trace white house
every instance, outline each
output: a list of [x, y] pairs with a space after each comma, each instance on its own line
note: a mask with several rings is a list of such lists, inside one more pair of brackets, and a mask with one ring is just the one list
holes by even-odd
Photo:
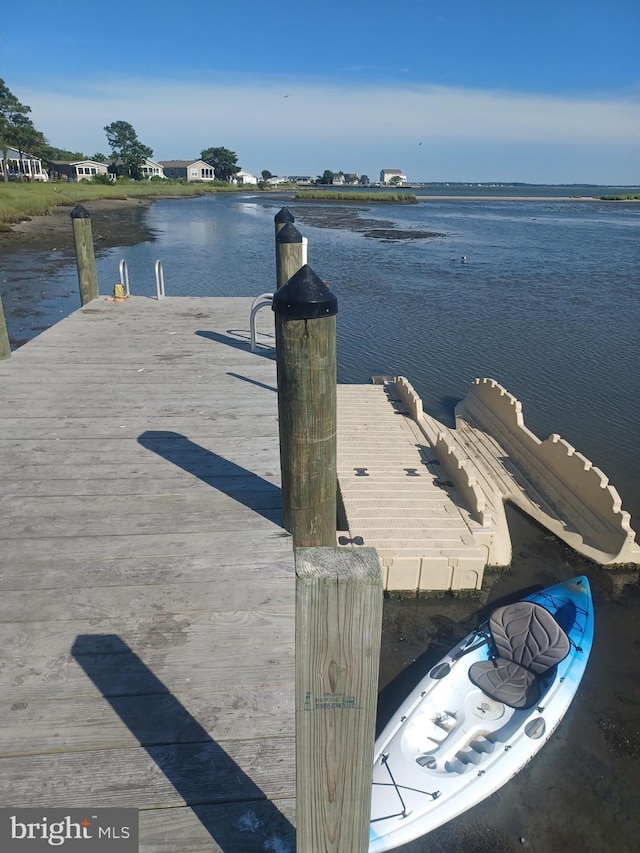
[[215, 180], [214, 168], [209, 164], [202, 160], [191, 161], [179, 160], [172, 160], [168, 161], [159, 161], [159, 165], [163, 167], [164, 177], [175, 179], [183, 179], [189, 182], [198, 181], [209, 182]]
[[245, 170], [241, 170], [236, 173], [233, 179], [233, 183], [244, 185], [258, 185], [258, 178]]
[[380, 173], [380, 183], [385, 185], [396, 184], [403, 184], [407, 182], [407, 177], [398, 169], [382, 169]]
[[[140, 172], [143, 177], [147, 179], [156, 176], [164, 178], [165, 176], [163, 169], [162, 164], [154, 161], [149, 158], [144, 158], [140, 167]], [[129, 169], [119, 157], [109, 165], [108, 170], [110, 174], [116, 177], [129, 177]]]
[[[21, 152], [10, 147], [7, 152], [7, 169], [9, 178], [42, 181], [48, 181], [48, 173], [43, 169], [41, 159], [25, 152]], [[5, 171], [4, 152], [0, 149], [0, 176], [3, 181], [5, 177]]]
[[48, 161], [50, 176], [53, 179], [65, 179], [72, 182], [77, 182], [83, 180], [89, 180], [99, 174], [108, 174], [108, 164], [101, 162], [88, 159], [87, 160], [75, 161], [71, 162], [65, 161]]
[[146, 157], [144, 163], [141, 169], [142, 175], [148, 179], [155, 177], [165, 178], [164, 170], [162, 165]]

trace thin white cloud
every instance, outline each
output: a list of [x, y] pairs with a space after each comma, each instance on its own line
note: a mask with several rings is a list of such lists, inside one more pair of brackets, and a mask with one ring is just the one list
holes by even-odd
[[[355, 86], [323, 85], [315, 82], [242, 77], [236, 81], [208, 82], [167, 82], [117, 79], [86, 85], [83, 90], [64, 86], [57, 92], [21, 89], [21, 99], [32, 106], [34, 122], [55, 145], [88, 153], [107, 149], [103, 126], [118, 119], [131, 122], [143, 142], [152, 147], [158, 160], [196, 156], [202, 148], [220, 144], [236, 150], [246, 162], [248, 152], [259, 161], [254, 170], [277, 155], [282, 163], [296, 162], [302, 167], [305, 149], [309, 154], [306, 171], [326, 168], [329, 153], [339, 161], [340, 152], [371, 152], [372, 158], [402, 156], [417, 146], [436, 148], [449, 144], [468, 148], [468, 157], [473, 157], [473, 145], [496, 146], [496, 163], [500, 162], [499, 152], [529, 146], [588, 148], [592, 158], [611, 150], [622, 151], [630, 158], [640, 136], [640, 107], [637, 97], [565, 97], [455, 88], [443, 86]], [[334, 167], [374, 171], [372, 166], [334, 162]], [[317, 151], [326, 151], [325, 160], [316, 164]]]

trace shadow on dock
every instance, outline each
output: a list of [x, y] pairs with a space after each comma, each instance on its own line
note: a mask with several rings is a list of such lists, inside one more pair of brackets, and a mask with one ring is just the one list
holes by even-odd
[[141, 434], [137, 440], [143, 447], [155, 453], [272, 522], [281, 525], [281, 492], [280, 488], [251, 471], [199, 445], [177, 432], [160, 430], [150, 430]]
[[[228, 330], [227, 335], [209, 330], [199, 330], [194, 333], [201, 337], [247, 352], [251, 352], [251, 341], [247, 338], [234, 337], [235, 334], [240, 334], [247, 335], [246, 331], [238, 332], [235, 330]], [[275, 349], [271, 345], [269, 348], [263, 347], [258, 347], [252, 354], [273, 360], [275, 360]]]
[[277, 387], [268, 385], [240, 374], [228, 371], [227, 375], [254, 385], [263, 389], [271, 391], [277, 393]]
[[[116, 635], [77, 635], [71, 651], [74, 658], [120, 718], [218, 845], [222, 851], [237, 850], [238, 827], [233, 825], [233, 819], [220, 821], [220, 809], [211, 808], [217, 804], [242, 804], [250, 810], [251, 804], [260, 805], [261, 819], [241, 828], [252, 835], [251, 839], [243, 835], [252, 850], [267, 850], [276, 838], [287, 850], [294, 845], [295, 830], [261, 789], [211, 736], [123, 640]], [[140, 695], [156, 695], [160, 713], [149, 715], [137, 700]]]

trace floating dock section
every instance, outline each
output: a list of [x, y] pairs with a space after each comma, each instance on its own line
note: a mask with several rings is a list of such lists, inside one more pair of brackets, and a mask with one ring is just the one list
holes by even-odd
[[621, 499], [602, 471], [555, 433], [543, 442], [524, 426], [521, 403], [493, 379], [476, 379], [465, 399], [456, 407], [456, 428], [452, 430], [424, 412], [421, 399], [404, 376], [365, 386], [338, 386], [338, 470], [342, 520], [338, 543], [349, 547], [368, 546], [378, 548], [386, 590], [409, 591], [480, 589], [485, 566], [507, 566], [511, 560], [511, 543], [504, 506], [509, 500], [577, 551], [601, 565], [640, 563], [640, 552], [628, 512], [622, 510]]
[[338, 386], [338, 478], [341, 503], [339, 544], [354, 546], [367, 545], [378, 549], [386, 590], [475, 589], [481, 586], [484, 568], [488, 561], [490, 536], [471, 518], [459, 497], [450, 487], [447, 474], [433, 447], [422, 432], [420, 425], [408, 412], [400, 384], [388, 383], [384, 385]]

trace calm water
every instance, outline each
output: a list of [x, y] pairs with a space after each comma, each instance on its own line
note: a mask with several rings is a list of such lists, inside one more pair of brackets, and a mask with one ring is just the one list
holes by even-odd
[[[585, 201], [423, 201], [415, 205], [335, 206], [247, 195], [158, 200], [148, 211], [148, 223], [158, 233], [155, 242], [101, 252], [97, 261], [102, 292], [109, 292], [118, 278], [118, 260], [126, 258], [133, 294], [154, 295], [154, 260], [163, 260], [167, 295], [254, 295], [275, 289], [273, 216], [285, 202], [295, 214], [297, 227], [309, 240], [309, 264], [338, 294], [338, 369], [340, 382], [365, 382], [376, 373], [405, 374], [424, 398], [427, 411], [451, 423], [453, 407], [475, 377], [493, 376], [523, 401], [526, 424], [541, 437], [557, 431], [606, 472], [621, 494], [625, 508], [640, 520], [640, 464], [636, 447], [640, 415], [640, 204]], [[77, 279], [73, 265], [52, 272], [47, 281], [45, 313], [66, 313], [77, 306]], [[438, 232], [442, 237], [388, 242], [363, 235], [376, 227]]]

